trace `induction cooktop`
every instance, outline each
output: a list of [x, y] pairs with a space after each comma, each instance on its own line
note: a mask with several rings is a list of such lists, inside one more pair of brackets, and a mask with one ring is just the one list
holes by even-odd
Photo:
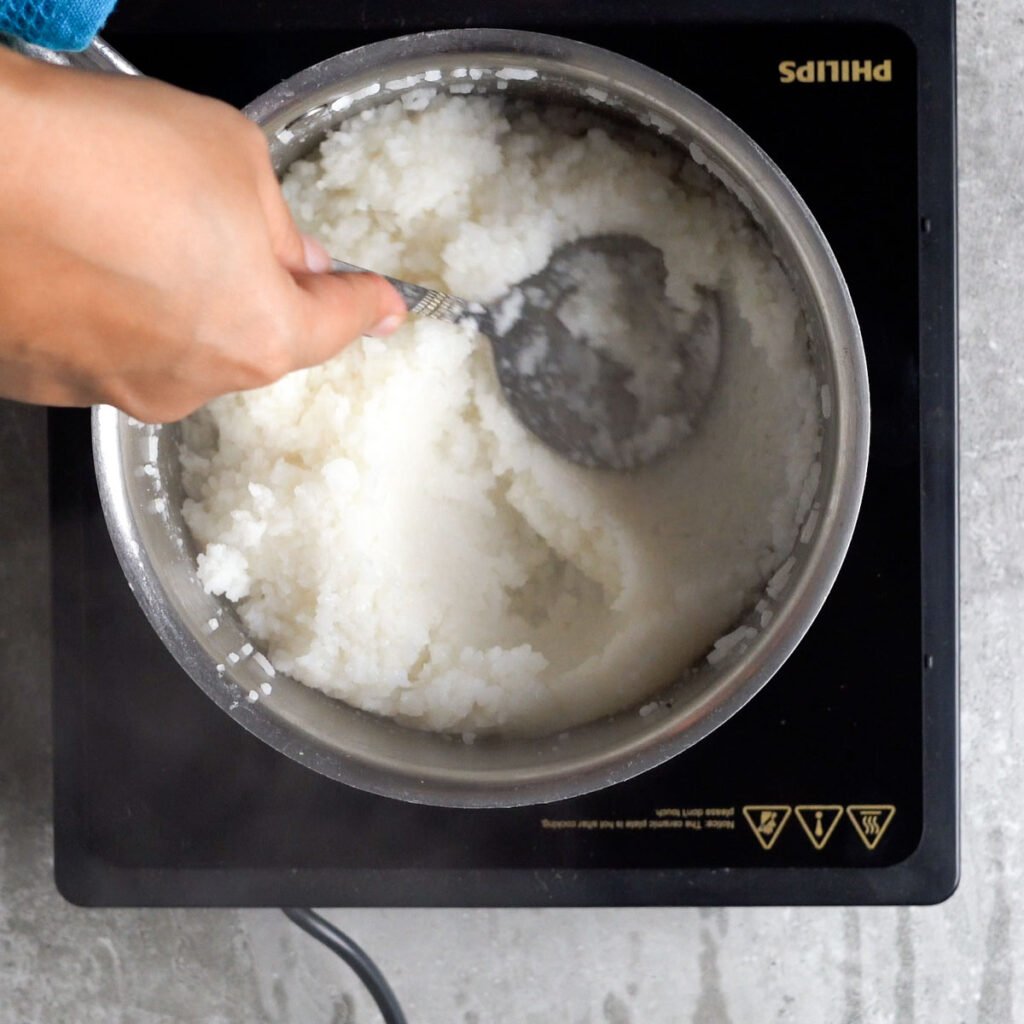
[[928, 903], [948, 897], [958, 877], [956, 406], [953, 0], [800, 2], [566, 0], [527, 6], [506, 0], [376, 0], [375, 4], [139, 2], [113, 17], [106, 38], [147, 73], [242, 105], [284, 77], [333, 54], [377, 39], [425, 29], [477, 25], [543, 30], [602, 46], [648, 64], [693, 89], [742, 126], [782, 168], [815, 213], [846, 275], [862, 328], [873, 397], [871, 451], [864, 502], [848, 557], [824, 609], [792, 657], [759, 695], [711, 736], [656, 770], [601, 792], [554, 804], [502, 810], [454, 810], [408, 804], [363, 793], [317, 775], [264, 745], [218, 710], [178, 667], [143, 617], [122, 575], [105, 529], [92, 470], [88, 414], [53, 410], [50, 418], [55, 734], [55, 868], [58, 887], [72, 901], [89, 905], [514, 905]]

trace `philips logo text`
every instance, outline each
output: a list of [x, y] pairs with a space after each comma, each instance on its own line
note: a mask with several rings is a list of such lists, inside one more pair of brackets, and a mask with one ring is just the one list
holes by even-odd
[[793, 61], [781, 61], [778, 67], [781, 84], [800, 83], [804, 84], [821, 83], [844, 83], [873, 82], [888, 83], [892, 81], [892, 59], [879, 61], [842, 59], [843, 60], [813, 60], [800, 63]]

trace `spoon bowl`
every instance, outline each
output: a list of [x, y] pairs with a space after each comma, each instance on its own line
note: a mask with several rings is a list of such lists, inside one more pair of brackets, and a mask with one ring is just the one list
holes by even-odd
[[[625, 471], [638, 469], [670, 453], [693, 429], [714, 386], [721, 354], [721, 318], [717, 293], [699, 292], [695, 310], [679, 309], [666, 294], [667, 273], [662, 251], [644, 239], [626, 233], [583, 237], [558, 248], [542, 271], [518, 283], [494, 303], [480, 304], [388, 277], [405, 301], [410, 314], [474, 326], [490, 341], [496, 374], [505, 398], [521, 422], [550, 448], [571, 461], [587, 467]], [[363, 268], [334, 260], [334, 272], [365, 272]]]

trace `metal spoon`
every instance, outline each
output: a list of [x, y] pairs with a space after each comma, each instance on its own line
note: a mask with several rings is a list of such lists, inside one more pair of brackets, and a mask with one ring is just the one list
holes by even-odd
[[[665, 293], [667, 274], [662, 251], [641, 238], [622, 233], [581, 238], [557, 249], [544, 269], [513, 287], [498, 301], [484, 305], [388, 277], [405, 301], [410, 314], [459, 324], [470, 322], [490, 341], [497, 375], [508, 403], [524, 425], [556, 452], [583, 466], [620, 470], [637, 469], [672, 451], [693, 428], [711, 393], [720, 360], [721, 336], [718, 294], [702, 292], [696, 311], [683, 312], [672, 306]], [[363, 268], [334, 260], [333, 272], [365, 272]]]

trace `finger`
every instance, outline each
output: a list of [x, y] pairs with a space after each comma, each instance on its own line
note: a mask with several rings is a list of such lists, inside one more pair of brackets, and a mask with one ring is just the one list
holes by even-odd
[[333, 262], [327, 250], [319, 240], [312, 236], [302, 233], [302, 240], [304, 248], [306, 268], [310, 273], [323, 273], [329, 271]]
[[315, 260], [319, 255], [315, 251], [311, 253], [305, 237], [297, 227], [275, 179], [273, 183], [263, 186], [261, 199], [272, 252], [282, 266], [294, 273], [317, 272], [327, 269], [321, 262], [311, 266], [311, 255]]
[[294, 274], [306, 272], [315, 274], [328, 272], [331, 266], [331, 257], [325, 247], [315, 238], [299, 231], [269, 162], [259, 177], [259, 192], [273, 252], [280, 264]]
[[368, 334], [384, 336], [398, 329], [408, 315], [402, 298], [388, 282], [374, 274], [345, 273], [341, 274], [301, 274], [294, 277], [302, 293], [305, 329], [302, 334], [302, 350], [295, 353], [296, 366], [316, 365], [332, 357], [355, 338]]
[[323, 273], [330, 269], [331, 261], [329, 254], [319, 241], [299, 231], [292, 214], [286, 202], [268, 156], [265, 161], [261, 160], [257, 180], [257, 189], [266, 224], [272, 252], [282, 266], [293, 273]]
[[277, 201], [270, 200], [268, 221], [272, 250], [281, 265], [293, 273], [324, 273], [331, 269], [331, 257], [321, 242], [312, 236], [299, 231], [279, 191]]

